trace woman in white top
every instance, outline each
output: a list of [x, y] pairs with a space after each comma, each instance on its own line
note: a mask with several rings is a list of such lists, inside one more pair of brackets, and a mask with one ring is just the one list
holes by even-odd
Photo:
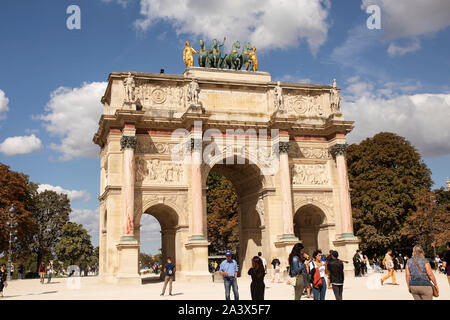
[[[309, 263], [309, 268], [311, 276], [311, 283], [314, 299], [315, 300], [325, 300], [327, 285], [325, 278], [326, 274], [326, 265], [325, 261], [321, 261], [322, 254], [321, 250], [316, 250], [313, 254], [313, 261]], [[315, 272], [319, 272], [320, 279], [319, 281], [319, 277], [315, 276]]]

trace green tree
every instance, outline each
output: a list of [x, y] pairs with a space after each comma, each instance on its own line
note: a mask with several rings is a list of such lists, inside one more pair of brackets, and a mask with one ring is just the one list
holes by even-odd
[[210, 252], [218, 252], [227, 249], [237, 251], [239, 243], [238, 210], [237, 194], [231, 182], [223, 176], [214, 173], [210, 173], [207, 178], [207, 212], [208, 234], [208, 240], [211, 242], [210, 247]]
[[152, 255], [144, 253], [140, 253], [140, 263], [142, 267], [151, 267], [153, 265], [154, 261]]
[[28, 240], [31, 248], [37, 255], [37, 261], [39, 265], [43, 259], [50, 260], [54, 258], [56, 246], [60, 241], [63, 233], [63, 228], [69, 221], [69, 215], [71, 211], [70, 202], [66, 194], [59, 194], [53, 191], [46, 191], [36, 194], [33, 200], [34, 210], [34, 218], [37, 223], [35, 227], [34, 232], [28, 235]]
[[80, 265], [89, 264], [93, 255], [94, 250], [88, 232], [84, 229], [82, 225], [70, 222], [69, 222], [63, 226], [62, 231], [62, 235], [60, 240], [56, 246], [56, 253], [58, 260], [63, 261], [71, 265]]
[[420, 153], [404, 138], [393, 133], [382, 132], [357, 144], [349, 146], [347, 152], [348, 171], [351, 194], [354, 228], [355, 234], [362, 239], [361, 246], [364, 250], [381, 253], [388, 247], [393, 247], [411, 245], [410, 241], [401, 233], [409, 212], [417, 210], [415, 204], [418, 195], [425, 191], [429, 191], [432, 184], [430, 171], [421, 159]]

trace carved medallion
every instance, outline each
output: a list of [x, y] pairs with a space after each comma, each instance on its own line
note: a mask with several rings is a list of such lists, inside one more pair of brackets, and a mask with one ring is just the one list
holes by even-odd
[[163, 104], [165, 101], [167, 96], [163, 89], [159, 88], [161, 87], [156, 87], [152, 92], [152, 101], [156, 104]]

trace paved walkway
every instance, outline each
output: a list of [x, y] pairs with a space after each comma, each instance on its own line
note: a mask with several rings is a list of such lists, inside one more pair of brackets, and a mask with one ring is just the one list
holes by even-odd
[[[163, 284], [156, 279], [149, 278], [143, 285], [138, 286], [122, 287], [100, 283], [96, 277], [81, 278], [80, 289], [69, 289], [76, 284], [67, 284], [67, 279], [55, 279], [49, 284], [40, 284], [39, 279], [25, 280], [12, 280], [5, 290], [3, 299], [36, 300], [67, 300], [72, 299], [79, 300], [125, 299], [176, 300], [224, 300], [224, 288], [223, 283], [201, 282], [197, 283], [181, 282], [174, 282], [173, 296], [169, 296], [166, 290], [166, 296], [160, 296]], [[382, 288], [379, 282], [380, 274], [372, 275], [360, 278], [348, 277], [345, 281], [344, 291], [343, 295], [345, 300], [411, 300], [412, 296], [408, 293], [404, 273], [398, 271], [396, 275], [400, 285], [398, 286], [391, 285], [389, 279]], [[270, 279], [266, 279], [266, 291], [265, 296], [267, 300], [292, 300], [294, 296], [293, 288], [283, 283], [271, 283]], [[450, 287], [444, 274], [435, 274], [439, 284], [440, 294], [439, 300], [450, 300]], [[239, 291], [241, 300], [251, 299], [250, 290], [250, 279], [246, 278], [238, 278]], [[327, 290], [326, 300], [334, 300], [333, 290]]]

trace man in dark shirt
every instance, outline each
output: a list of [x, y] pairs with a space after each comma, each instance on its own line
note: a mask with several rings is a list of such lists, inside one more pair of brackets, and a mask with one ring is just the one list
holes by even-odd
[[331, 260], [327, 263], [327, 268], [330, 273], [330, 281], [336, 300], [342, 300], [343, 289], [344, 281], [344, 269], [343, 262], [338, 259], [338, 252], [334, 250], [331, 254]]
[[446, 243], [447, 249], [447, 251], [444, 256], [443, 260], [443, 267], [445, 268], [447, 277], [448, 278], [448, 282], [450, 285], [450, 241]]
[[166, 289], [167, 283], [169, 283], [169, 295], [172, 296], [172, 283], [174, 279], [175, 269], [175, 265], [176, 264], [172, 263], [171, 258], [169, 258], [168, 257], [167, 262], [164, 266], [165, 279], [163, 289], [161, 295], [163, 297]]

